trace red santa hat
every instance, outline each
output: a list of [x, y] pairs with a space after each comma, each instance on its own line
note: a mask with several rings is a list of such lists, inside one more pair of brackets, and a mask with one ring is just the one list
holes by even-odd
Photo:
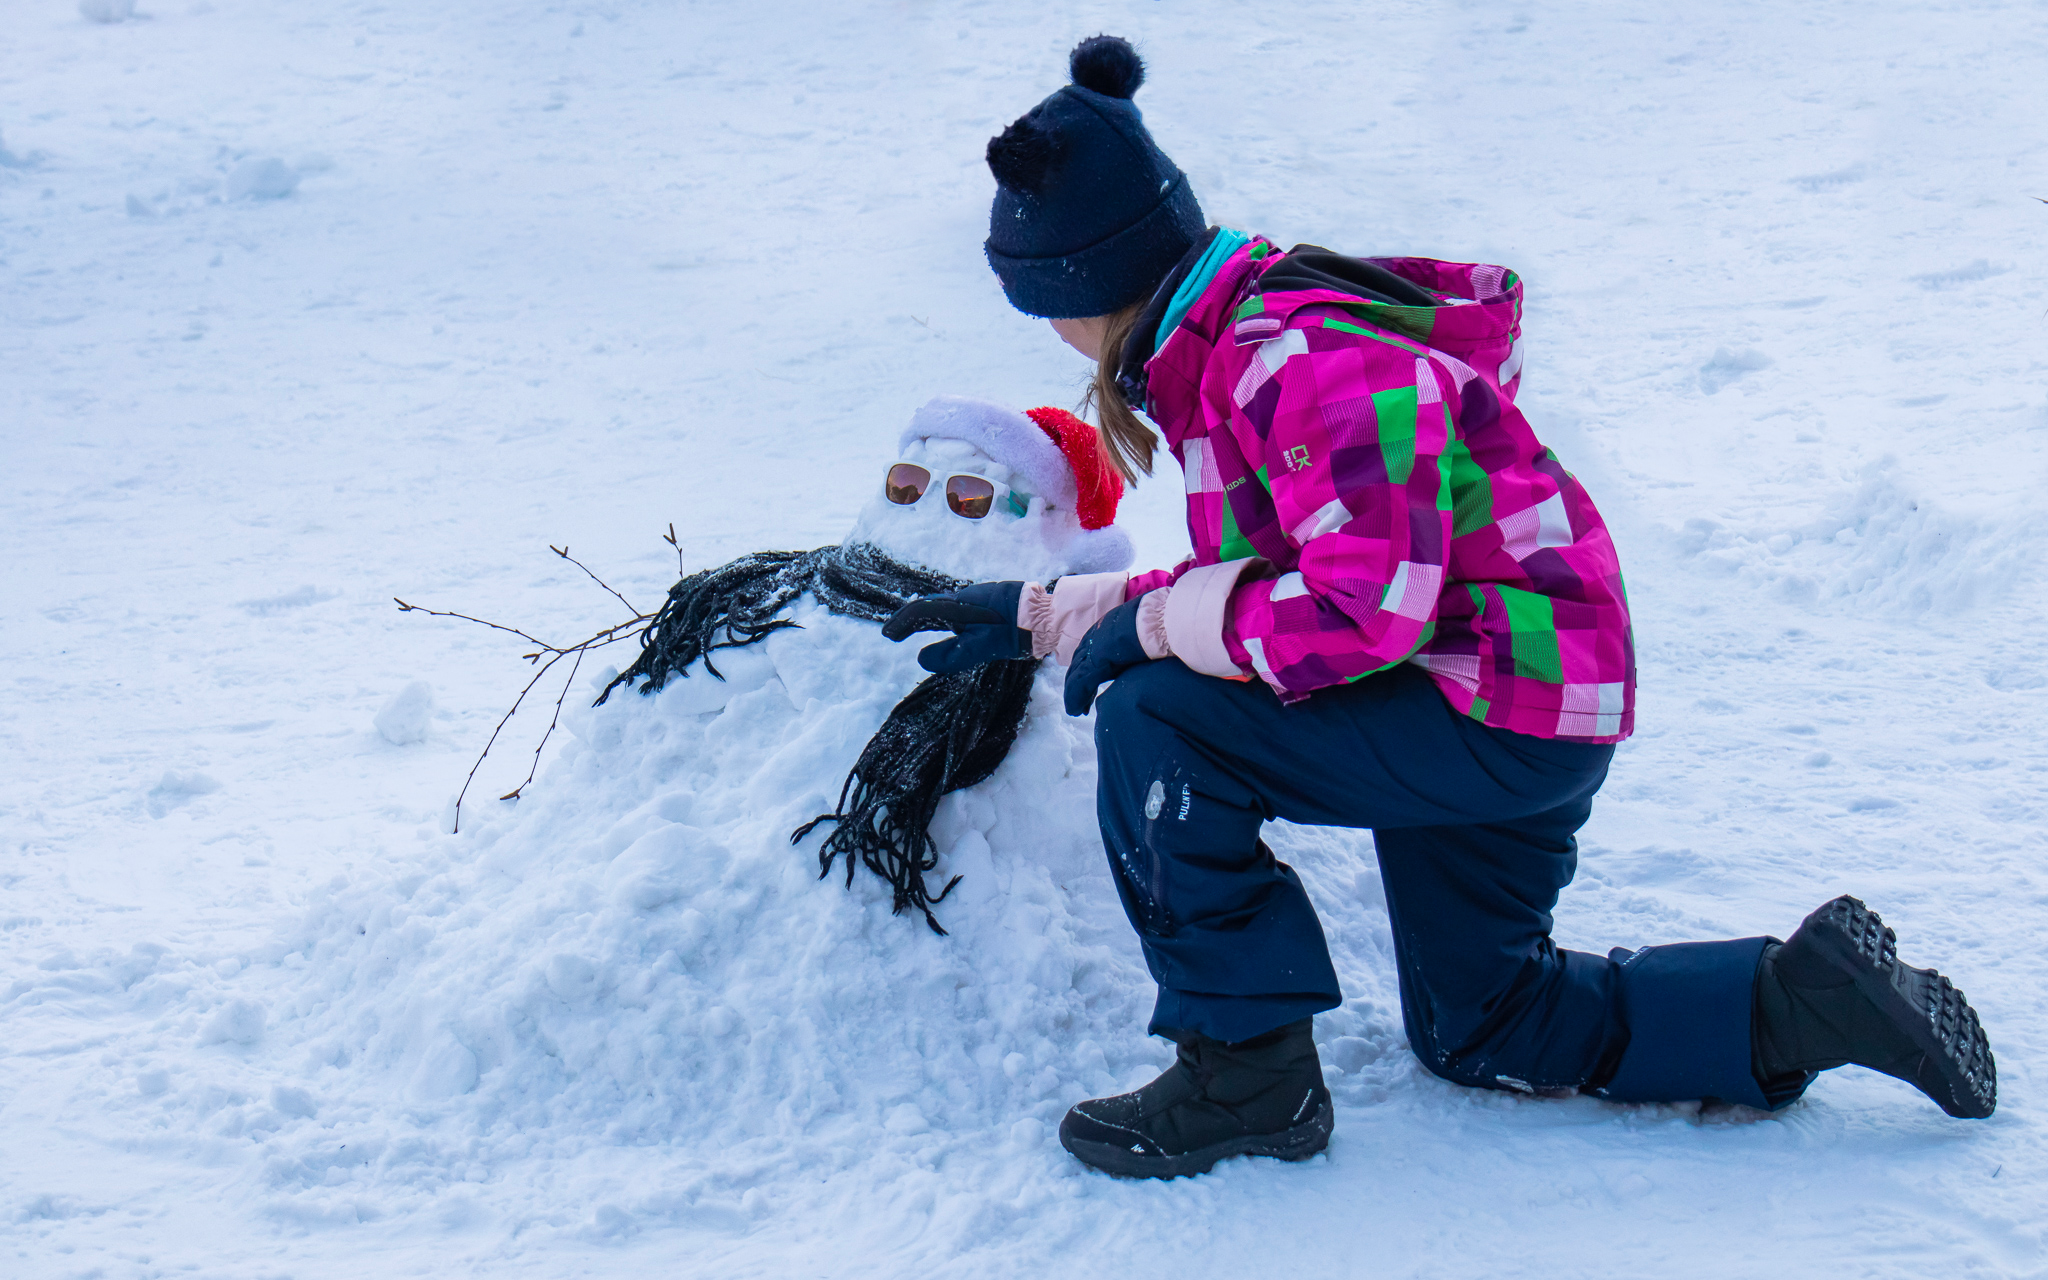
[[1067, 555], [1077, 572], [1126, 568], [1133, 554], [1126, 534], [1113, 527], [1124, 480], [1109, 463], [1094, 427], [1066, 410], [1045, 406], [1021, 412], [989, 402], [956, 396], [939, 396], [917, 409], [899, 441], [901, 451], [925, 439], [957, 439], [970, 444], [1011, 471], [1017, 487], [1044, 499], [1056, 520], [1063, 514], [1080, 526]]

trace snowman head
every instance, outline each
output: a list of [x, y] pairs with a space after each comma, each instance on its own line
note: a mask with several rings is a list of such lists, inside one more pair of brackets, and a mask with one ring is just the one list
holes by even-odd
[[[1024, 413], [985, 401], [942, 395], [918, 409], [899, 439], [895, 458], [881, 462], [872, 479], [874, 494], [862, 511], [848, 542], [869, 542], [901, 560], [971, 580], [1046, 579], [1063, 574], [1102, 572], [1128, 568], [1134, 556], [1127, 534], [1112, 524], [1123, 483], [1104, 458], [1093, 427], [1060, 409], [1040, 408]], [[921, 485], [885, 483], [895, 462], [920, 470], [927, 479]], [[953, 488], [966, 501], [948, 501], [948, 481], [961, 476]], [[915, 479], [919, 471], [906, 471], [899, 479]]]

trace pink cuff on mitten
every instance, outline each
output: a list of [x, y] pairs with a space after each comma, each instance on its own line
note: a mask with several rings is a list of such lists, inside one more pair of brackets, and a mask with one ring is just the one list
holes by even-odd
[[1040, 583], [1027, 582], [1019, 603], [1017, 626], [1033, 633], [1033, 657], [1055, 656], [1061, 665], [1069, 663], [1081, 639], [1103, 615], [1122, 603], [1129, 574], [1119, 572], [1061, 577], [1049, 593]]
[[1137, 631], [1143, 650], [1150, 659], [1157, 660], [1172, 656], [1173, 652], [1169, 640], [1166, 622], [1168, 596], [1173, 588], [1166, 587], [1153, 590], [1140, 597], [1137, 620]]
[[1025, 583], [1019, 602], [1016, 626], [1031, 632], [1033, 637], [1032, 654], [1033, 658], [1043, 658], [1052, 652], [1054, 639], [1052, 595], [1040, 582], [1030, 581]]

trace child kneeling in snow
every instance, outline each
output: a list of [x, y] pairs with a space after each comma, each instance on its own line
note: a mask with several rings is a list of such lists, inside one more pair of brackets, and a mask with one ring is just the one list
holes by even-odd
[[1372, 829], [1381, 867], [1409, 1042], [1430, 1071], [1464, 1085], [1532, 1092], [1581, 1090], [1617, 1101], [1729, 1100], [1774, 1109], [1797, 1099], [1818, 1071], [1855, 1062], [1912, 1082], [1954, 1117], [1988, 1117], [1995, 1105], [1995, 1066], [1974, 1012], [1945, 977], [1898, 963], [1891, 930], [1853, 897], [1822, 905], [1791, 935], [1576, 954], [1552, 943], [1550, 910], [1575, 871], [1575, 836], [1633, 719], [1634, 653], [1617, 555], [1595, 505], [1518, 412], [1520, 282], [1506, 269], [1411, 258], [1361, 260], [1206, 226], [1186, 178], [1155, 145], [1132, 102], [1143, 67], [1123, 40], [1097, 36], [1073, 50], [1072, 80], [989, 144], [997, 186], [986, 253], [1010, 301], [1097, 362], [1096, 397], [1109, 454], [1127, 478], [1148, 470], [1157, 437], [1131, 410], [1149, 413], [1185, 473], [1193, 555], [1171, 571], [981, 584], [906, 606], [888, 631], [954, 630], [919, 656], [929, 670], [1049, 653], [1066, 663], [1068, 713], [1098, 708], [1099, 814], [1112, 872], [1159, 989], [1150, 1030], [1179, 1042], [1176, 1064], [1138, 1092], [1078, 1104], [1060, 1127], [1066, 1149], [1089, 1164], [1121, 1174], [1177, 1177], [1239, 1153], [1302, 1159], [1324, 1148], [1334, 1119], [1311, 1034], [1311, 1016], [1341, 1003], [1319, 920], [1299, 880], [1259, 839], [1265, 820]]

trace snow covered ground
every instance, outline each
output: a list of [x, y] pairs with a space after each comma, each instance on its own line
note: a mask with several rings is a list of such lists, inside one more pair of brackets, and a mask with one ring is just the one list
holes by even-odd
[[[1194, 1275], [2047, 1275], [2048, 1136], [2037, 1109], [2048, 915], [2048, 687], [2039, 496], [2048, 484], [2048, 148], [2040, 4], [1421, 4], [790, 4], [94, 0], [8, 0], [0, 43], [0, 760], [0, 1273], [23, 1276]], [[1215, 219], [1291, 242], [1508, 263], [1529, 285], [1524, 406], [1615, 524], [1639, 621], [1642, 732], [1620, 753], [1558, 915], [1560, 941], [1585, 949], [1789, 929], [1825, 897], [1855, 891], [1971, 994], [1999, 1056], [2002, 1107], [1988, 1123], [1951, 1122], [1903, 1084], [1850, 1068], [1780, 1115], [1475, 1094], [1429, 1078], [1405, 1052], [1369, 840], [1337, 832], [1278, 833], [1322, 908], [1351, 1001], [1318, 1024], [1341, 1111], [1329, 1155], [1299, 1166], [1237, 1161], [1193, 1182], [1130, 1185], [1080, 1170], [1049, 1135], [1071, 1101], [1147, 1077], [1168, 1051], [1140, 1033], [1150, 994], [1089, 840], [1087, 737], [1042, 697], [1009, 772], [941, 815], [947, 855], [967, 874], [938, 939], [862, 881], [820, 884], [781, 833], [816, 810], [914, 669], [844, 619], [789, 635], [722, 715], [697, 718], [665, 696], [572, 713], [527, 799], [507, 806], [542, 724], [518, 722], [481, 772], [462, 835], [445, 834], [447, 802], [527, 669], [503, 636], [396, 612], [393, 595], [572, 639], [620, 618], [619, 605], [546, 550], [564, 544], [645, 609], [676, 576], [670, 521], [689, 567], [841, 538], [914, 407], [941, 391], [1024, 405], [1073, 402], [1085, 369], [1039, 325], [1009, 311], [983, 262], [986, 138], [1060, 82], [1066, 48], [1100, 29], [1137, 39], [1153, 67], [1139, 104]], [[1170, 563], [1184, 546], [1173, 464], [1125, 503], [1143, 566]]]

